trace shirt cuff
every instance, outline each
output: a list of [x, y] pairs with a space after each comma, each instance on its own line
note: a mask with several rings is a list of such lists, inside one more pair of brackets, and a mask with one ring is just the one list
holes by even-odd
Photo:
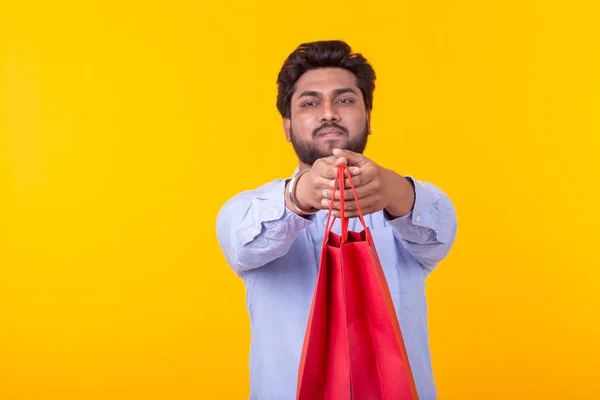
[[413, 183], [415, 191], [415, 201], [413, 209], [407, 214], [401, 217], [393, 218], [389, 213], [384, 212], [387, 223], [394, 227], [402, 239], [412, 242], [421, 244], [440, 243], [448, 243], [450, 239], [450, 232], [445, 227], [448, 213], [452, 210], [447, 210], [448, 206], [444, 200], [445, 196], [441, 191], [430, 183], [420, 182], [409, 176], [404, 177]]

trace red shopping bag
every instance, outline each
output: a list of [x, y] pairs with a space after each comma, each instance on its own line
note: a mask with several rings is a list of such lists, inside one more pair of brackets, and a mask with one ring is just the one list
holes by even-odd
[[[417, 393], [402, 336], [387, 283], [371, 235], [359, 207], [359, 218], [363, 228], [363, 232], [348, 232], [348, 219], [344, 217], [344, 180], [347, 173], [357, 204], [358, 199], [347, 167], [339, 167], [323, 240], [320, 268], [315, 288], [300, 361], [297, 394], [297, 400], [418, 400]], [[333, 197], [338, 186], [341, 194], [341, 236], [331, 231], [336, 219], [332, 214]]]

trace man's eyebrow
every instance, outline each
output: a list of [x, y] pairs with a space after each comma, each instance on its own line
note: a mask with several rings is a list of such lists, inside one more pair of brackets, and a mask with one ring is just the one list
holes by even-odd
[[300, 94], [299, 98], [304, 97], [318, 97], [320, 93], [316, 91], [305, 91]]
[[[349, 87], [347, 87], [343, 88], [335, 89], [333, 92], [335, 96], [346, 93], [351, 93], [356, 94], [355, 90]], [[318, 97], [322, 94], [320, 92], [309, 90], [310, 91], [305, 91], [300, 94], [298, 98], [307, 97]]]
[[345, 93], [351, 93], [356, 94], [355, 90], [349, 87], [344, 88], [336, 89], [335, 88], [334, 93], [336, 96]]

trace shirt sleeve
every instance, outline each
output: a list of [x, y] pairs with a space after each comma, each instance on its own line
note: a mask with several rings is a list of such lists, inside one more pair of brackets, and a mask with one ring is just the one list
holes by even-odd
[[413, 183], [415, 190], [415, 203], [412, 211], [400, 218], [392, 218], [388, 213], [384, 213], [387, 221], [394, 229], [396, 237], [407, 251], [425, 268], [430, 271], [446, 257], [455, 239], [457, 231], [457, 219], [454, 205], [447, 195], [443, 191], [428, 182], [420, 182], [408, 176], [404, 177]]
[[312, 223], [310, 219], [299, 216], [287, 208], [285, 204], [285, 187], [288, 180], [277, 180], [252, 191], [245, 191], [235, 196], [223, 205], [217, 216], [217, 234], [220, 247], [229, 265], [238, 275], [247, 270], [263, 266], [287, 253], [300, 232]]

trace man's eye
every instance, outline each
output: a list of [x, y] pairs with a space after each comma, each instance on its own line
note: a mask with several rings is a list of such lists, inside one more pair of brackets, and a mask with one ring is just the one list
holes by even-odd
[[353, 100], [344, 98], [342, 99], [340, 99], [339, 102], [345, 104], [352, 104], [353, 102]]
[[317, 104], [315, 103], [317, 102], [308, 101], [310, 102], [306, 102], [302, 104], [302, 107], [311, 107]]

